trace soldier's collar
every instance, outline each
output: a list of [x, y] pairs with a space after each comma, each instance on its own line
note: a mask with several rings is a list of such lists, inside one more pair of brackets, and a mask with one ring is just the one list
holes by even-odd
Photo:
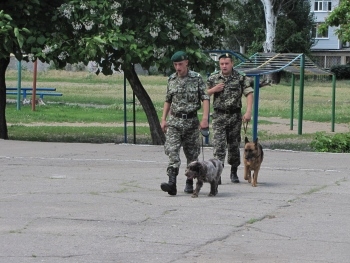
[[229, 75], [225, 76], [225, 74], [224, 76], [221, 70], [220, 72], [220, 78], [227, 79], [231, 77], [232, 75], [233, 77], [233, 72]]
[[188, 68], [187, 71], [186, 75], [182, 76], [179, 76], [177, 73], [176, 71], [175, 73], [178, 78], [185, 78], [189, 76], [190, 75], [190, 71]]

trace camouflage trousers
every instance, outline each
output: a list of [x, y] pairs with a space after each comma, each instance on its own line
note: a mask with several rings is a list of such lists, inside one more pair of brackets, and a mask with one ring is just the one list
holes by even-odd
[[185, 120], [175, 117], [171, 117], [168, 123], [168, 129], [166, 135], [166, 141], [164, 147], [165, 153], [169, 158], [168, 168], [171, 167], [179, 169], [181, 164], [180, 155], [180, 150], [182, 145], [185, 156], [187, 160], [187, 165], [191, 162], [197, 160], [200, 153], [199, 126], [199, 122], [197, 118], [189, 119]]
[[214, 113], [212, 116], [213, 120], [212, 121], [213, 137], [212, 141], [213, 145], [213, 153], [214, 157], [218, 159], [223, 163], [224, 163], [226, 155], [226, 148], [228, 154], [227, 159], [227, 163], [234, 167], [238, 167], [241, 163], [240, 158], [240, 147], [241, 137], [242, 113], [228, 114]]

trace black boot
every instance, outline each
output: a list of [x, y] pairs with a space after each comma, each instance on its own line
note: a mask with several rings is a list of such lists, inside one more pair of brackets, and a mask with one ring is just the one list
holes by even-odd
[[233, 183], [238, 183], [240, 182], [237, 174], [237, 167], [231, 166], [231, 172], [230, 176], [232, 184]]
[[189, 194], [193, 193], [193, 179], [187, 179], [186, 181], [186, 185], [184, 191], [185, 193], [189, 193]]
[[178, 170], [177, 168], [169, 167], [168, 166], [167, 173], [169, 177], [169, 182], [167, 183], [163, 183], [161, 184], [161, 188], [164, 192], [168, 192], [169, 195], [176, 195], [177, 193], [176, 181], [176, 177], [178, 174]]

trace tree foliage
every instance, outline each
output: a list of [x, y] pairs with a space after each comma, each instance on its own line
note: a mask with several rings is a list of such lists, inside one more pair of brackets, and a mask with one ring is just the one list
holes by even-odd
[[46, 60], [51, 58], [60, 68], [66, 64], [78, 61], [86, 63], [92, 60], [98, 63], [103, 74], [112, 74], [113, 70], [123, 70], [126, 77], [147, 115], [153, 143], [158, 144], [164, 144], [165, 137], [160, 128], [158, 117], [152, 102], [135, 72], [134, 65], [140, 64], [147, 69], [152, 65], [164, 70], [172, 67], [169, 59], [176, 50], [184, 50], [189, 54], [191, 67], [195, 69], [203, 69], [211, 63], [210, 59], [201, 51], [208, 49], [219, 47], [224, 33], [226, 24], [222, 14], [229, 6], [227, 1], [202, 1], [198, 0], [160, 1], [129, 0], [123, 1], [98, 0], [81, 2], [81, 0], [73, 0], [60, 7], [60, 11], [53, 19], [58, 30], [47, 43], [46, 47], [39, 56]]
[[[0, 58], [7, 58], [12, 52], [19, 60], [23, 59], [23, 54], [31, 54], [38, 53], [44, 45], [46, 40], [55, 29], [52, 25], [51, 20], [52, 16], [57, 11], [57, 7], [65, 1], [61, 0], [44, 1], [34, 0], [29, 0], [25, 1], [15, 0], [3, 0], [0, 4], [0, 39], [2, 40], [0, 44]], [[24, 57], [27, 60], [32, 58]]]
[[218, 47], [222, 36], [225, 31], [225, 22], [222, 16], [223, 11], [227, 8], [225, 1], [148, 1], [141, 0], [131, 1], [119, 1], [101, 0], [89, 1], [73, 0], [60, 7], [60, 12], [53, 18], [57, 31], [47, 44], [47, 48], [37, 55], [46, 59], [51, 59], [58, 65], [78, 61], [87, 62], [93, 60], [99, 62], [103, 74], [111, 74], [113, 69], [125, 68], [132, 64], [141, 64], [145, 69], [153, 65], [160, 67], [170, 67], [169, 59], [174, 52], [180, 49], [186, 50], [189, 55], [193, 66], [204, 66], [200, 63], [208, 59], [200, 51], [209, 48]]
[[[277, 21], [275, 38], [273, 42], [275, 52], [287, 52], [304, 53], [308, 54], [313, 43], [311, 35], [311, 31], [313, 24], [313, 17], [310, 13], [310, 6], [308, 2], [296, 0], [276, 1], [273, 9], [277, 14]], [[227, 44], [229, 48], [237, 50], [241, 44], [246, 47], [246, 53], [251, 54], [264, 51], [263, 44], [266, 39], [265, 17], [264, 8], [260, 0], [250, 0], [246, 1], [237, 1], [234, 5], [229, 17], [232, 22], [233, 28], [228, 37]]]
[[265, 22], [264, 17], [264, 12], [263, 7], [260, 0], [250, 0], [246, 2], [242, 1], [236, 1], [228, 15], [231, 27], [226, 42], [227, 49], [238, 50], [243, 53], [254, 53], [263, 50], [262, 44], [261, 44], [265, 36], [265, 30], [263, 26]]
[[[124, 1], [96, 0], [47, 1], [29, 0], [24, 2], [20, 0], [12, 0], [10, 5], [8, 0], [3, 5], [4, 14], [10, 15], [20, 32], [29, 33], [21, 43], [21, 37], [16, 36], [15, 28], [10, 38], [12, 43], [6, 45], [7, 49], [0, 50], [4, 57], [9, 56], [9, 52], [16, 51], [19, 55], [23, 52], [29, 56], [25, 57], [30, 60], [37, 58], [45, 62], [52, 61], [60, 68], [69, 63], [96, 61], [99, 65], [99, 71], [106, 75], [112, 74], [114, 70], [123, 70], [136, 95], [146, 112], [150, 126], [152, 139], [154, 144], [162, 144], [165, 138], [160, 128], [158, 117], [151, 100], [138, 78], [134, 68], [134, 64], [141, 64], [145, 69], [153, 65], [163, 70], [171, 68], [170, 57], [176, 50], [185, 50], [189, 55], [192, 68], [204, 70], [206, 66], [212, 66], [209, 58], [204, 54], [203, 50], [220, 47], [222, 38], [226, 30], [226, 24], [223, 16], [230, 4], [228, 0], [214, 1], [188, 0], [170, 1], [122, 0]], [[30, 23], [29, 32], [24, 29], [25, 22]], [[10, 36], [10, 32], [6, 32], [2, 35]]]
[[276, 52], [287, 53], [302, 53], [309, 54], [314, 41], [311, 33], [314, 22], [314, 18], [310, 10], [310, 3], [308, 2], [295, 0], [290, 2], [284, 6], [280, 15], [278, 18], [276, 33], [275, 46]]
[[342, 0], [338, 6], [334, 9], [326, 19], [324, 24], [320, 25], [319, 30], [321, 34], [325, 32], [329, 26], [333, 26], [338, 27], [339, 25], [339, 28], [335, 30], [335, 34], [339, 37], [338, 38], [345, 42], [350, 42], [350, 1], [346, 0]]
[[52, 30], [54, 30], [51, 21], [53, 14], [57, 11], [57, 7], [65, 1], [53, 0], [42, 1], [36, 0], [28, 0], [24, 1], [20, 0], [2, 0], [0, 3], [0, 138], [4, 139], [8, 139], [5, 109], [6, 111], [6, 90], [5, 73], [10, 60], [10, 54], [14, 54], [18, 60], [26, 59], [27, 61], [34, 57], [26, 56], [22, 56], [25, 54], [33, 54], [39, 52], [44, 46], [45, 40], [50, 37]]

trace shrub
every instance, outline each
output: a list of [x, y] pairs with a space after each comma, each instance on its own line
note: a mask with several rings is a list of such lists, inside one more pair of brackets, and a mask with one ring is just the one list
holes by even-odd
[[348, 65], [336, 65], [331, 67], [330, 71], [334, 73], [335, 74], [337, 79], [350, 79], [350, 64], [346, 64]]
[[350, 133], [339, 133], [332, 136], [333, 135], [327, 135], [323, 132], [317, 132], [315, 137], [312, 141], [310, 145], [312, 148], [319, 152], [325, 152], [344, 153], [350, 153]]

